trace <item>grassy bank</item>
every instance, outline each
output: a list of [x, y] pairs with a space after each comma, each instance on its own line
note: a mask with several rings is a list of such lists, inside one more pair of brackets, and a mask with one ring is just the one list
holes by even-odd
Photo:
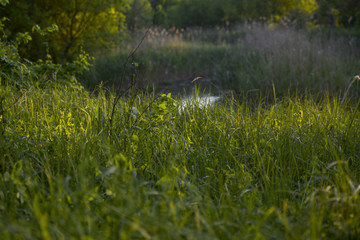
[[67, 87], [50, 86], [44, 89], [33, 88], [21, 90], [1, 85], [0, 106], [0, 239], [9, 239], [235, 239], [323, 239], [356, 238], [360, 233], [360, 176], [359, 167], [360, 123], [359, 104], [352, 104], [345, 100], [342, 105], [339, 98], [325, 98], [287, 96], [270, 105], [260, 104], [256, 105], [229, 97], [222, 99], [215, 107], [199, 108], [196, 103], [180, 111], [179, 100], [175, 100], [169, 95], [153, 95], [149, 94], [120, 99], [111, 124], [109, 120], [113, 107], [113, 94], [100, 90], [96, 96], [85, 91]]
[[[319, 32], [298, 32], [288, 28], [275, 29], [252, 24], [229, 30], [151, 30], [123, 72], [123, 66], [133, 45], [116, 50], [97, 60], [94, 68], [81, 80], [90, 91], [62, 80], [61, 75], [31, 72], [28, 81], [42, 81], [37, 84], [18, 85], [16, 75], [6, 75], [6, 81], [0, 80], [0, 239], [296, 239], [356, 239], [360, 234], [360, 168], [359, 55], [356, 39], [337, 37]], [[191, 90], [195, 84], [211, 89], [219, 95], [219, 100], [213, 105], [204, 106], [196, 97], [202, 94], [202, 88]], [[182, 88], [192, 92], [194, 99], [183, 101]], [[193, 82], [194, 77], [202, 77]], [[112, 86], [116, 91], [109, 91]]]
[[[195, 82], [215, 92], [231, 91], [236, 94], [255, 95], [256, 99], [260, 95], [273, 95], [274, 88], [278, 96], [287, 95], [288, 91], [304, 93], [305, 91], [313, 93], [326, 92], [335, 96], [344, 93], [353, 76], [359, 74], [360, 64], [359, 40], [355, 37], [332, 33], [328, 30], [297, 31], [290, 28], [277, 28], [255, 24], [248, 24], [229, 29], [195, 29], [183, 30], [171, 29], [167, 30], [157, 29], [150, 29], [144, 41], [131, 60], [127, 68], [130, 78], [121, 80], [124, 63], [131, 49], [137, 47], [134, 43], [106, 53], [104, 57], [99, 57], [94, 69], [84, 79], [85, 84], [91, 89], [102, 81], [105, 85], [126, 88], [131, 79], [131, 72], [135, 73], [138, 86], [143, 89], [149, 85], [160, 91], [180, 92], [185, 88], [188, 92], [193, 86], [192, 80], [196, 77], [203, 77]], [[351, 94], [358, 98], [359, 90], [357, 84], [357, 88], [351, 88]], [[134, 61], [139, 65], [130, 65]], [[140, 42], [141, 35], [136, 42]]]

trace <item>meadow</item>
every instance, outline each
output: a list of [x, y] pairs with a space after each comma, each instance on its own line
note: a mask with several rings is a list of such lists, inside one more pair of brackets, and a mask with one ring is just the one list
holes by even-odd
[[[124, 77], [122, 70], [130, 50], [137, 46], [138, 41], [99, 57], [90, 71], [80, 79], [84, 86], [48, 82], [23, 88], [1, 81], [0, 103], [0, 239], [357, 239], [360, 234], [360, 171], [359, 54], [356, 39], [314, 31], [303, 32], [290, 29], [267, 28], [257, 25], [245, 25], [233, 30], [151, 30], [134, 56], [129, 61]], [[213, 105], [201, 106], [197, 98], [210, 91], [221, 98]], [[184, 91], [196, 97], [183, 108]]]
[[[326, 92], [338, 96], [344, 93], [346, 88], [358, 73], [360, 65], [359, 61], [360, 51], [358, 38], [338, 32], [334, 29], [319, 29], [297, 30], [287, 27], [264, 26], [257, 23], [250, 23], [229, 29], [225, 28], [209, 29], [198, 28], [185, 30], [181, 29], [150, 29], [134, 36], [132, 41], [111, 51], [106, 50], [95, 63], [93, 69], [84, 76], [83, 84], [91, 89], [101, 83], [110, 87], [127, 89], [127, 85], [135, 73], [138, 86], [143, 90], [152, 85], [151, 90], [179, 93], [191, 92], [194, 86], [192, 82], [194, 78], [201, 77], [195, 84], [214, 93], [232, 92], [236, 95], [255, 95], [255, 99], [262, 95], [273, 95], [274, 87], [278, 96], [282, 96], [296, 92], [300, 94]], [[140, 46], [127, 66], [126, 72], [129, 79], [122, 79], [123, 67], [129, 53], [141, 42]], [[349, 88], [353, 93], [358, 94], [357, 89]]]

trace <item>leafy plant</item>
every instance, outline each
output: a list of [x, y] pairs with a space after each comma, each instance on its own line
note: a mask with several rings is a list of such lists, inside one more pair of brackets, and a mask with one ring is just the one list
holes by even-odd
[[90, 61], [94, 59], [82, 50], [74, 61], [70, 63], [60, 64], [53, 63], [51, 55], [47, 54], [46, 60], [39, 59], [37, 62], [33, 62], [20, 56], [18, 48], [19, 49], [20, 45], [28, 44], [32, 39], [32, 34], [37, 33], [43, 36], [45, 36], [51, 33], [58, 31], [58, 27], [54, 25], [46, 29], [42, 29], [37, 25], [34, 26], [31, 33], [26, 32], [24, 33], [18, 33], [14, 41], [9, 41], [5, 32], [5, 27], [4, 22], [9, 19], [4, 18], [0, 20], [0, 31], [2, 34], [0, 37], [0, 77], [3, 79], [2, 84], [5, 82], [15, 84], [18, 86], [26, 86], [28, 87], [35, 83], [38, 84], [43, 84], [49, 81], [75, 85], [77, 85], [76, 74], [81, 74], [84, 70], [88, 70], [90, 65]]
[[[34, 35], [33, 40], [27, 47], [22, 46], [19, 50], [21, 55], [32, 61], [36, 61], [39, 57], [44, 58], [50, 52], [55, 63], [62, 63], [74, 61], [82, 48], [87, 52], [93, 54], [114, 42], [118, 43], [117, 39], [121, 39], [123, 34], [119, 34], [126, 29], [124, 11], [128, 6], [129, 0], [118, 0], [114, 1], [106, 0], [95, 1], [89, 0], [70, 1], [66, 0], [59, 0], [55, 2], [39, 0], [33, 0], [31, 3], [25, 0], [12, 1], [4, 7], [0, 7], [0, 15], [5, 16], [12, 21], [8, 24], [9, 36], [11, 40], [15, 39], [17, 32], [29, 32], [33, 25], [39, 24], [40, 27], [45, 29], [54, 23], [61, 29], [45, 38], [39, 35]], [[48, 43], [44, 45], [44, 40]]]

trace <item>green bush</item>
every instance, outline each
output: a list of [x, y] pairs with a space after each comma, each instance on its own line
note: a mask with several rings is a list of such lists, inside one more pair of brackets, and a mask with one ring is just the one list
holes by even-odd
[[42, 29], [37, 25], [34, 26], [31, 33], [26, 32], [24, 33], [17, 33], [17, 37], [13, 41], [9, 41], [5, 30], [5, 26], [4, 22], [8, 20], [4, 18], [0, 20], [0, 32], [2, 33], [0, 37], [0, 74], [1, 84], [7, 83], [8, 84], [15, 84], [20, 87], [25, 86], [29, 87], [33, 84], [44, 84], [48, 81], [73, 85], [77, 85], [76, 74], [81, 74], [85, 70], [89, 70], [90, 62], [93, 58], [83, 51], [77, 56], [76, 60], [70, 63], [61, 64], [57, 64], [52, 61], [51, 55], [47, 54], [46, 60], [39, 59], [37, 62], [33, 62], [20, 56], [19, 51], [19, 46], [28, 44], [32, 39], [32, 34], [37, 33], [43, 36], [58, 30], [58, 26], [54, 25], [46, 29]]

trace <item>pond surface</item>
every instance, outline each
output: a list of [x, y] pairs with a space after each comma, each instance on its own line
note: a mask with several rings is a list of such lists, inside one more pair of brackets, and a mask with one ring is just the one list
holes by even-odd
[[182, 111], [184, 109], [195, 105], [200, 107], [201, 108], [202, 108], [214, 105], [219, 99], [221, 97], [216, 96], [204, 95], [205, 96], [195, 97], [193, 96], [187, 97], [180, 101]]

